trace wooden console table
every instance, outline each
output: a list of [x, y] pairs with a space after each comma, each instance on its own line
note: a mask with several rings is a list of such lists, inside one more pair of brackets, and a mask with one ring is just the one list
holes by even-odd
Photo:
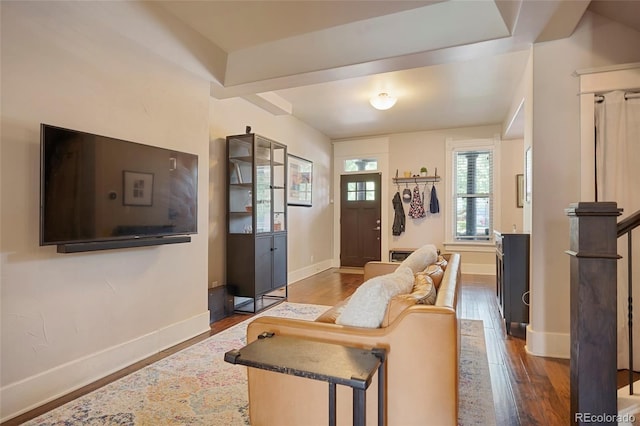
[[385, 388], [383, 368], [386, 354], [385, 349], [375, 348], [370, 350], [286, 336], [279, 336], [272, 333], [263, 333], [253, 342], [239, 350], [235, 349], [225, 353], [225, 362], [233, 363], [280, 373], [329, 382], [329, 426], [336, 426], [336, 384], [348, 386], [353, 389], [353, 425], [364, 426], [366, 422], [366, 392], [376, 371], [378, 371], [378, 424], [382, 426], [384, 422]]

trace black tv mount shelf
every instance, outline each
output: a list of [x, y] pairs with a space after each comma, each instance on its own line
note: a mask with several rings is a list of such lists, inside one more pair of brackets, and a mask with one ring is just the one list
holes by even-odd
[[150, 237], [118, 240], [71, 243], [57, 245], [57, 253], [74, 253], [94, 251], [113, 249], [151, 246], [181, 243], [186, 243], [191, 241], [191, 236], [178, 236]]

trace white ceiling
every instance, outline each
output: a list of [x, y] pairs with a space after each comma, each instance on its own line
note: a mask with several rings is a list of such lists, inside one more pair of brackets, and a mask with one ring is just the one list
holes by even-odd
[[[211, 95], [221, 99], [240, 96], [276, 114], [292, 114], [334, 139], [433, 129], [503, 123], [512, 119], [508, 115], [528, 58], [531, 43], [569, 37], [588, 7], [595, 12], [640, 30], [640, 1], [479, 0], [413, 1], [393, 0], [353, 1], [199, 1], [174, 1], [144, 2], [139, 5], [175, 36], [174, 46], [157, 42], [151, 35], [132, 34], [159, 54], [211, 80]], [[387, 111], [375, 111], [368, 103], [369, 96], [385, 91], [399, 98], [396, 106]], [[521, 130], [512, 129], [512, 136], [518, 137]]]

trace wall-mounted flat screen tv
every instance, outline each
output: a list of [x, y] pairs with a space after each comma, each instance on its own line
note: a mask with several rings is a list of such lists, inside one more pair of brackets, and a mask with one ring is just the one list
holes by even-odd
[[48, 125], [41, 124], [41, 184], [40, 245], [54, 245], [144, 239], [197, 233], [197, 193], [198, 159], [196, 155]]

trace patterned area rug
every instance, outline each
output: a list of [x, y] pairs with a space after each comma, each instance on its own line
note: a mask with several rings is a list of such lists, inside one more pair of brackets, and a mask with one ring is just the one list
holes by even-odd
[[496, 425], [495, 410], [485, 341], [483, 320], [467, 320], [463, 319], [461, 330], [461, 356], [459, 374], [459, 395], [460, 399], [459, 414], [459, 425], [464, 426], [476, 425], [481, 426], [491, 426]]
[[[249, 425], [245, 367], [224, 363], [224, 352], [244, 346], [247, 326], [253, 317], [226, 330], [47, 413], [26, 423], [28, 425], [74, 425], [196, 425], [219, 426]], [[460, 383], [460, 425], [495, 425], [495, 418], [489, 371], [485, 347], [482, 321], [463, 320]], [[258, 315], [276, 316], [312, 320], [326, 310], [327, 306], [290, 303], [285, 302]]]

